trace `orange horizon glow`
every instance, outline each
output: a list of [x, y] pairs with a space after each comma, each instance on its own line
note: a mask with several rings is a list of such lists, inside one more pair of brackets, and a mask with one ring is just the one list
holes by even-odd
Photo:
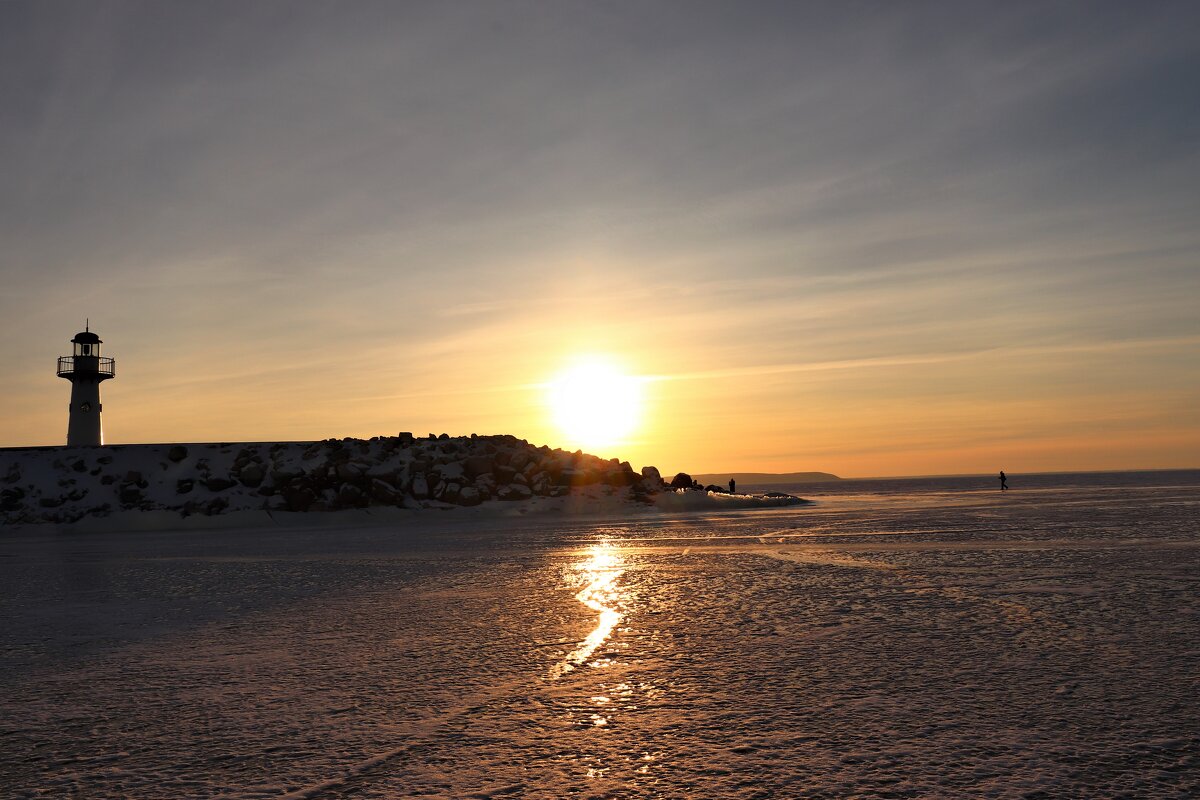
[[[320, 370], [269, 369], [256, 374], [250, 360], [196, 358], [193, 363], [221, 365], [227, 374], [173, 376], [168, 362], [143, 362], [148, 356], [107, 332], [106, 352], [118, 358], [119, 378], [104, 385], [105, 427], [109, 443], [184, 441], [266, 441], [447, 432], [453, 435], [510, 433], [533, 442], [658, 467], [665, 473], [823, 471], [847, 477], [1103, 470], [1193, 468], [1200, 441], [1185, 386], [1138, 384], [1139, 362], [1194, 342], [1150, 342], [1141, 347], [1051, 350], [1032, 361], [1029, 351], [979, 353], [964, 357], [797, 363], [764, 367], [672, 365], [673, 353], [629, 347], [629, 357], [565, 345], [556, 354], [527, 353], [502, 365], [491, 352], [533, 332], [520, 327], [491, 332], [495, 343], [470, 370], [432, 369], [415, 381], [398, 366], [394, 375], [366, 372], [346, 363], [338, 381], [327, 380], [337, 368], [326, 361]], [[634, 405], [618, 409], [619, 422], [599, 420], [599, 428], [564, 432], [562, 403], [597, 379], [637, 388]], [[6, 418], [5, 445], [59, 445], [66, 426], [65, 392], [48, 377], [33, 374], [46, 408], [26, 407], [27, 423], [18, 432]], [[1102, 363], [1133, 354], [1115, 377]], [[1002, 388], [1015, 382], [1028, 387], [1018, 394]], [[603, 413], [612, 400], [603, 398], [591, 414]], [[1071, 379], [1064, 385], [1045, 381], [1050, 374]]]

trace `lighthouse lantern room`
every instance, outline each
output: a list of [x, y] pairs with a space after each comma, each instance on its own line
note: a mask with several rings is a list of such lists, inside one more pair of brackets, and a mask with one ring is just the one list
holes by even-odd
[[101, 339], [90, 331], [90, 325], [72, 339], [73, 354], [58, 358], [57, 375], [70, 381], [72, 385], [67, 442], [67, 446], [96, 446], [104, 444], [101, 418], [100, 383], [115, 376], [115, 359], [101, 357]]

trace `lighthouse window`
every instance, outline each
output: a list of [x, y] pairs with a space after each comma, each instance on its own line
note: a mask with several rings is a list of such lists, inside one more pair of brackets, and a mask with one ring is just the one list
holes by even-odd
[[91, 344], [81, 344], [81, 355], [90, 355]]

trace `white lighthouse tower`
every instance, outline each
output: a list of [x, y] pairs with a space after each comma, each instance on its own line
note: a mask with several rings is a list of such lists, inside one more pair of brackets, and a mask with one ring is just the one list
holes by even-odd
[[102, 340], [94, 333], [90, 332], [90, 325], [71, 340], [74, 346], [73, 355], [58, 358], [57, 375], [72, 382], [67, 446], [96, 446], [104, 444], [101, 419], [100, 382], [115, 377], [115, 359], [100, 357]]

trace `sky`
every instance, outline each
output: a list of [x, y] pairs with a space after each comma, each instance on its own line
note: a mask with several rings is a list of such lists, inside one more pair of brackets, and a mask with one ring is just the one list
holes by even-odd
[[603, 357], [640, 382], [639, 423], [619, 440], [583, 449], [671, 471], [824, 471], [853, 476], [1200, 467], [1200, 7], [1193, 3], [534, 2], [38, 2], [0, 2], [0, 328], [8, 379], [0, 400], [0, 447], [64, 443], [70, 387], [53, 369], [87, 318], [117, 362], [117, 378], [103, 385], [106, 442], [266, 441], [439, 432], [511, 433], [540, 445], [583, 447], [557, 426], [545, 387], [579, 358]]

